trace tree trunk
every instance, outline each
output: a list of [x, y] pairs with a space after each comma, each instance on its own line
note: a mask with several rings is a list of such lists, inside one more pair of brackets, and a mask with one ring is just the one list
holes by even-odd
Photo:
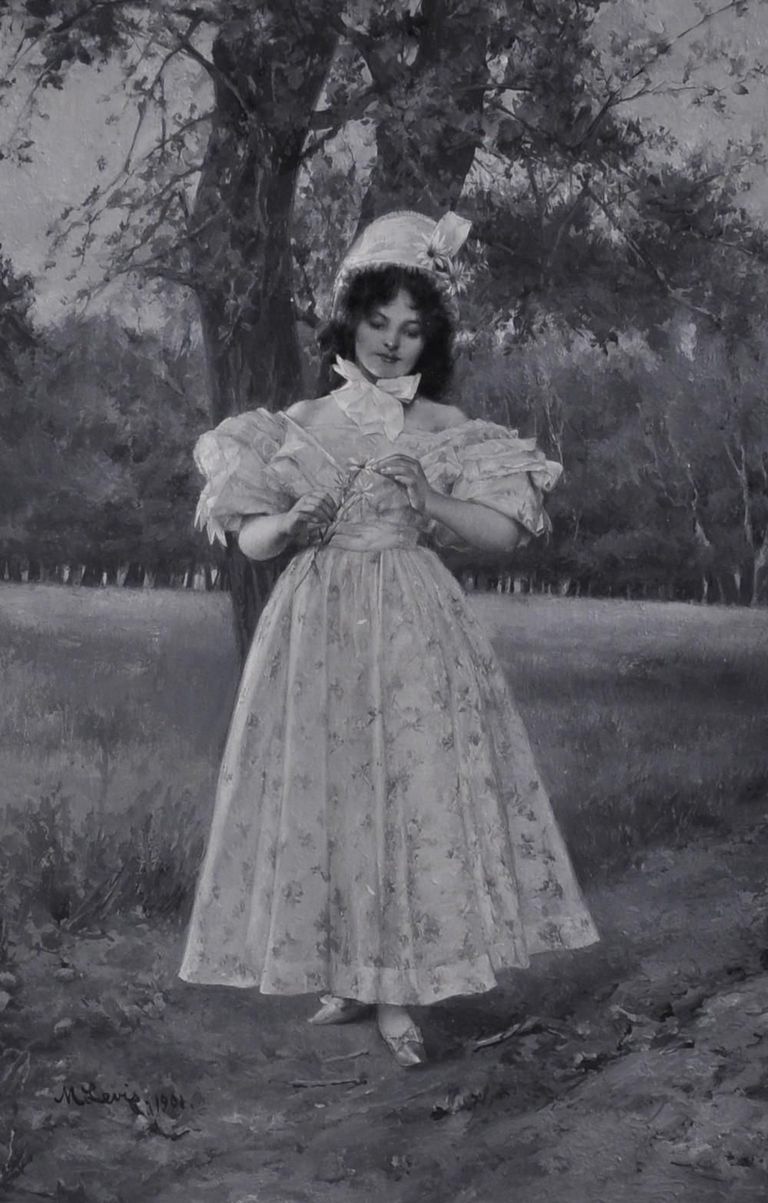
[[123, 583], [125, 588], [134, 587], [142, 587], [144, 573], [142, 565], [135, 561], [131, 561], [128, 565], [127, 572]]
[[[242, 660], [247, 655], [254, 632], [252, 615], [261, 609], [271, 593], [278, 578], [291, 558], [289, 552], [270, 561], [258, 562], [248, 560], [243, 554], [231, 555], [227, 561], [228, 581], [232, 599], [236, 638]], [[234, 536], [227, 534], [227, 543], [236, 541]]]
[[752, 570], [752, 581], [750, 603], [753, 607], [759, 605], [762, 600], [762, 584], [766, 568], [768, 567], [768, 529], [766, 529], [754, 560]]
[[172, 566], [163, 562], [154, 568], [152, 588], [170, 588], [172, 581]]
[[377, 216], [397, 208], [412, 208], [437, 217], [457, 204], [476, 151], [482, 140], [482, 113], [484, 93], [488, 83], [487, 60], [489, 5], [476, 1], [468, 4], [463, 0], [422, 0], [418, 14], [417, 48], [414, 56], [396, 56], [394, 37], [359, 45], [380, 101], [376, 134], [377, 156], [360, 212], [358, 232]]
[[[302, 378], [298, 338], [293, 308], [290, 227], [295, 188], [311, 118], [337, 43], [332, 21], [340, 5], [324, 0], [286, 6], [276, 1], [253, 9], [251, 29], [243, 30], [243, 16], [221, 27], [212, 50], [215, 110], [189, 230], [192, 261], [208, 366], [213, 423], [257, 405], [275, 411], [297, 399]], [[252, 568], [231, 539], [228, 543], [229, 575], [237, 624], [248, 644], [275, 575]], [[269, 10], [269, 35], [264, 34], [265, 8]]]
[[101, 582], [101, 578], [102, 574], [100, 566], [90, 563], [84, 566], [83, 572], [79, 583], [85, 587], [93, 587], [98, 586]]

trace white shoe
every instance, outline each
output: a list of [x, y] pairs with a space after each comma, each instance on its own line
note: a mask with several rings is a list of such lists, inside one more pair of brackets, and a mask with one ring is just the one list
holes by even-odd
[[371, 1004], [363, 1003], [357, 1000], [343, 998], [331, 995], [324, 995], [320, 997], [321, 1007], [308, 1021], [310, 1024], [321, 1025], [342, 1024], [352, 1022], [363, 1017], [371, 1011]]
[[377, 1009], [377, 1019], [379, 1032], [399, 1065], [405, 1069], [426, 1063], [427, 1059], [421, 1031], [404, 1008], [392, 1005], [380, 1004]]

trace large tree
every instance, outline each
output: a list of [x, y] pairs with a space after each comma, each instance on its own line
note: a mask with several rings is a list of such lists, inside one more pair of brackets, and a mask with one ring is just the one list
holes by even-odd
[[[275, 410], [296, 398], [302, 372], [292, 306], [291, 217], [297, 175], [305, 155], [313, 114], [336, 45], [339, 4], [334, 0], [302, 0], [293, 4], [236, 2], [158, 5], [149, 0], [123, 5], [91, 1], [54, 3], [29, 2], [5, 6], [19, 38], [18, 66], [26, 63], [36, 76], [29, 109], [38, 103], [46, 88], [61, 88], [70, 65], [116, 58], [123, 63], [124, 85], [135, 96], [137, 119], [133, 141], [116, 176], [92, 189], [81, 210], [64, 214], [58, 242], [78, 240], [76, 249], [86, 254], [101, 223], [117, 213], [119, 221], [108, 237], [113, 249], [111, 275], [135, 272], [190, 288], [197, 296], [208, 363], [212, 422], [259, 403]], [[233, 592], [239, 636], [245, 646], [257, 610], [270, 585], [269, 574], [248, 569], [231, 547]], [[201, 112], [194, 97], [181, 107], [169, 98], [171, 75], [182, 59], [204, 72], [211, 82], [211, 107]], [[149, 149], [139, 150], [145, 129], [153, 132]]]
[[0, 377], [18, 383], [20, 379], [19, 359], [33, 350], [36, 339], [31, 313], [33, 297], [32, 279], [27, 275], [16, 273], [10, 259], [3, 256], [0, 246]]
[[[601, 338], [612, 335], [611, 306], [595, 317], [600, 289], [589, 292], [596, 266], [608, 277], [617, 240], [635, 277], [623, 290], [626, 298], [650, 288], [695, 306], [685, 288], [676, 290], [645, 239], [648, 139], [626, 106], [649, 94], [700, 87], [701, 94], [721, 102], [722, 84], [707, 82], [710, 63], [694, 36], [727, 13], [737, 18], [750, 7], [742, 0], [704, 10], [691, 28], [611, 41], [610, 54], [599, 52], [593, 35], [599, 0], [504, 0], [482, 4], [477, 0], [300, 0], [287, 6], [282, 0], [108, 4], [97, 0], [7, 0], [4, 6], [21, 35], [20, 56], [35, 72], [35, 97], [46, 87], [61, 87], [71, 63], [118, 57], [138, 110], [136, 136], [118, 174], [92, 190], [82, 210], [66, 215], [60, 237], [77, 237], [83, 255], [93, 245], [102, 220], [112, 218], [113, 273], [137, 271], [190, 287], [198, 297], [210, 370], [212, 420], [257, 404], [278, 409], [297, 395], [300, 376], [291, 236], [298, 179], [351, 121], [372, 133], [374, 168], [349, 191], [360, 198], [352, 226], [391, 206], [418, 206], [436, 215], [462, 196], [508, 304], [490, 284], [479, 296], [493, 322], [510, 318], [527, 337], [553, 309], [575, 327], [596, 324]], [[245, 564], [232, 548], [235, 606], [244, 647], [272, 574]], [[179, 102], [179, 65], [192, 63], [210, 79], [210, 107]], [[745, 88], [755, 67], [734, 58], [731, 87]], [[693, 48], [674, 71], [658, 74], [686, 38]], [[312, 231], [325, 248], [337, 244], [343, 224]], [[147, 150], [141, 140], [149, 128], [157, 135]], [[311, 290], [305, 315], [317, 321]], [[518, 285], [509, 304], [510, 278]]]

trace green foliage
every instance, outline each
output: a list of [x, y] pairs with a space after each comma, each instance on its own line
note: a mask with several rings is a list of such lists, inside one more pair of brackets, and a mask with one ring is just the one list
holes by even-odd
[[[460, 361], [454, 399], [472, 416], [499, 422], [535, 438], [567, 468], [562, 482], [547, 501], [554, 527], [551, 537], [516, 554], [516, 571], [555, 587], [653, 596], [671, 590], [675, 596], [757, 604], [768, 597], [768, 505], [765, 500], [768, 463], [768, 342], [753, 323], [750, 345], [708, 330], [705, 320], [671, 326], [659, 351], [637, 336], [602, 349], [586, 337], [552, 331], [527, 344], [498, 327], [469, 342]], [[27, 380], [0, 388], [0, 502], [4, 516], [0, 531], [0, 556], [38, 561], [41, 565], [86, 564], [111, 575], [133, 563], [162, 574], [207, 561], [212, 554], [191, 523], [200, 482], [190, 457], [195, 438], [207, 424], [199, 351], [152, 334], [139, 336], [106, 319], [67, 324], [27, 363]]]
[[[599, 26], [602, 5], [553, 3], [507, 5], [423, 5], [415, 23], [400, 4], [379, 4], [356, 21], [332, 66], [321, 117], [338, 136], [307, 161], [297, 197], [295, 250], [298, 310], [313, 323], [325, 308], [334, 267], [356, 226], [390, 206], [422, 207], [436, 215], [452, 203], [474, 220], [469, 256], [486, 265], [464, 305], [470, 328], [488, 332], [513, 326], [516, 339], [530, 342], [553, 328], [564, 335], [586, 333], [605, 348], [626, 331], [639, 329], [660, 348], [680, 314], [690, 314], [732, 337], [744, 337], [750, 311], [765, 306], [766, 236], [741, 207], [750, 172], [764, 161], [760, 140], [748, 137], [719, 156], [687, 152], [667, 130], [637, 120], [628, 103], [685, 90], [702, 103], [728, 108], [722, 89], [709, 81], [712, 54], [694, 35], [707, 31], [710, 46], [728, 46], [728, 19], [737, 31], [743, 5], [704, 10], [694, 28], [663, 36], [640, 25], [631, 38], [605, 38]], [[763, 71], [758, 57], [745, 51], [731, 68], [743, 85]], [[347, 107], [347, 125], [331, 111], [341, 95]], [[666, 64], [674, 50], [675, 69]], [[471, 57], [481, 47], [482, 62]]]
[[[551, 582], [569, 580], [593, 589], [676, 589], [687, 595], [753, 602], [764, 598], [768, 548], [762, 491], [766, 469], [761, 427], [768, 243], [741, 203], [750, 170], [764, 161], [760, 139], [750, 137], [720, 153], [686, 152], [668, 130], [639, 119], [633, 106], [646, 97], [686, 95], [721, 112], [765, 73], [758, 51], [739, 38], [747, 0], [698, 6], [689, 27], [626, 12], [614, 29], [598, 0], [521, 0], [515, 2], [304, 0], [299, 3], [104, 4], [26, 0], [8, 16], [21, 38], [10, 79], [32, 79], [30, 109], [76, 65], [116, 58], [136, 111], [135, 137], [119, 171], [96, 182], [80, 207], [64, 215], [53, 244], [82, 258], [105, 239], [113, 276], [135, 271], [192, 289], [200, 303], [214, 420], [253, 404], [280, 407], [307, 388], [313, 358], [306, 352], [302, 383], [295, 316], [313, 331], [327, 306], [330, 282], [343, 247], [358, 223], [392, 206], [420, 207], [436, 214], [455, 204], [474, 220], [469, 257], [484, 268], [465, 303], [477, 390], [486, 391], [483, 415], [515, 425], [517, 411], [568, 469], [564, 485], [552, 499], [555, 533], [543, 555], [529, 548], [520, 564]], [[113, 392], [95, 356], [68, 351], [62, 368], [35, 367], [22, 393], [4, 398], [7, 521], [0, 532], [6, 553], [28, 543], [45, 560], [62, 550], [84, 562], [97, 545], [106, 567], [152, 553], [158, 564], [194, 551], [177, 523], [180, 507], [194, 503], [189, 453], [195, 420], [152, 373], [131, 365], [134, 395]], [[697, 348], [695, 364], [679, 348], [685, 322]], [[15, 151], [23, 158], [35, 145], [21, 121]], [[191, 90], [176, 72], [181, 62], [200, 73]], [[697, 366], [711, 352], [716, 362], [703, 373]], [[18, 484], [36, 482], [29, 501]]]
[[0, 555], [21, 555], [52, 565], [95, 562], [108, 571], [137, 560], [151, 569], [170, 562], [193, 562], [202, 545], [191, 528], [198, 483], [190, 452], [196, 435], [206, 425], [204, 371], [200, 353], [187, 342], [172, 343], [158, 334], [138, 335], [105, 317], [69, 321], [49, 334], [47, 344], [26, 366], [24, 380], [0, 389], [0, 494], [4, 519], [0, 525]]
[[752, 333], [752, 346], [730, 345], [726, 337], [689, 324], [677, 327], [677, 338], [655, 353], [644, 340], [625, 340], [605, 353], [585, 339], [566, 341], [552, 333], [530, 346], [512, 343], [476, 353], [465, 362], [457, 387], [459, 398], [471, 415], [500, 421], [538, 439], [566, 468], [564, 478], [547, 503], [555, 529], [544, 547], [532, 546], [515, 555], [515, 572], [537, 574], [541, 581], [600, 592], [618, 591], [653, 596], [670, 589], [679, 597], [754, 604], [768, 600], [768, 342], [756, 328]]
[[[695, 831], [728, 828], [742, 808], [754, 807], [764, 796], [766, 783], [764, 698], [768, 669], [763, 616], [754, 612], [605, 601], [483, 598], [476, 603], [521, 706], [535, 749], [545, 749], [546, 785], [584, 879], [598, 879], [634, 861], [652, 844], [689, 840]], [[117, 622], [96, 647], [85, 638], [88, 661], [78, 667], [82, 682], [89, 682], [88, 709], [108, 719], [114, 692], [123, 690], [126, 636], [133, 662], [150, 653], [156, 624], [178, 645], [178, 656], [152, 692], [153, 764], [167, 766], [142, 792], [135, 791], [104, 815], [94, 806], [82, 812], [63, 761], [60, 783], [20, 799], [1, 814], [0, 887], [12, 929], [30, 917], [37, 927], [55, 922], [76, 932], [108, 922], [111, 915], [139, 907], [142, 913], [182, 918], [192, 892], [210, 810], [207, 789], [195, 800], [193, 783], [179, 788], [178, 716], [192, 687], [221, 688], [222, 663], [235, 666], [234, 639], [213, 596], [198, 598], [200, 618], [190, 625], [172, 595], [142, 594], [131, 607], [135, 619], [129, 633]], [[64, 636], [93, 627], [92, 610], [83, 611], [64, 590], [44, 590], [49, 627]], [[15, 678], [8, 703], [21, 715], [18, 696], [36, 684], [36, 669], [56, 681], [56, 639], [48, 638], [38, 666], [27, 656], [24, 676]], [[203, 750], [212, 771], [219, 761], [220, 748], [212, 743]], [[111, 633], [114, 670], [102, 671]], [[192, 730], [183, 732], [188, 748], [194, 745]]]
[[33, 349], [36, 341], [31, 315], [31, 310], [33, 291], [31, 278], [27, 275], [20, 275], [15, 272], [12, 263], [0, 253], [0, 384], [4, 381], [18, 384], [20, 380], [20, 364]]
[[189, 818], [189, 799], [159, 784], [141, 792], [125, 814], [107, 819], [92, 811], [77, 825], [73, 820], [70, 801], [60, 786], [34, 804], [6, 807], [4, 818], [5, 835], [0, 856], [0, 883], [3, 891], [5, 919], [17, 924], [30, 920], [40, 925], [53, 922], [72, 931], [83, 931], [113, 915], [138, 910], [145, 916], [183, 916], [193, 888], [203, 844], [202, 828]]
[[[137, 115], [135, 140], [117, 176], [98, 180], [80, 208], [66, 213], [55, 240], [83, 257], [104, 237], [111, 250], [111, 275], [137, 270], [192, 288], [201, 299], [211, 354], [227, 340], [240, 344], [240, 359], [261, 356], [266, 370], [233, 380], [228, 356], [216, 353], [212, 379], [230, 413], [233, 389], [250, 390], [267, 375], [281, 404], [296, 382], [295, 371], [269, 348], [276, 338], [295, 354], [286, 321], [292, 291], [302, 314], [315, 322], [340, 243], [359, 222], [394, 206], [422, 207], [435, 214], [459, 202], [476, 219], [475, 235], [487, 250], [493, 280], [485, 301], [496, 320], [513, 311], [520, 337], [533, 337], [551, 320], [575, 330], [588, 329], [604, 344], [629, 324], [658, 324], [679, 306], [724, 318], [706, 297], [714, 291], [708, 257], [725, 246], [763, 257], [761, 241], [737, 206], [743, 166], [761, 162], [762, 148], [753, 139], [730, 149], [724, 162], [688, 161], [669, 131], [640, 123], [630, 107], [643, 98], [684, 93], [723, 110], [764, 71], [756, 52], [739, 42], [740, 21], [751, 7], [740, 0], [705, 8], [690, 27], [650, 28], [641, 16], [606, 36], [601, 3], [426, 0], [416, 9], [400, 0], [242, 4], [159, 5], [147, 0], [129, 6], [62, 3], [20, 5], [13, 14], [24, 49], [14, 66], [16, 86], [32, 72], [35, 99], [74, 64], [118, 56]], [[293, 288], [286, 230], [301, 163], [305, 202], [294, 234]], [[307, 271], [307, 243], [324, 251], [325, 265]], [[176, 71], [182, 61], [201, 75], [191, 91]], [[350, 163], [346, 148], [350, 131], [361, 155]], [[714, 81], [712, 69], [727, 63], [728, 82]]]

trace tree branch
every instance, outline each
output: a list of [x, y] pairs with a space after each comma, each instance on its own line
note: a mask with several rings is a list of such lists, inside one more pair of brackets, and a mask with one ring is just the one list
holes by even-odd
[[136, 7], [136, 0], [96, 0], [92, 4], [85, 6], [61, 22], [51, 30], [51, 35], [56, 36], [69, 31], [77, 24], [87, 17], [102, 9], [125, 7]]
[[663, 271], [647, 254], [623, 227], [611, 210], [607, 202], [596, 195], [592, 188], [588, 186], [588, 195], [604, 214], [612, 226], [621, 236], [633, 252], [645, 265], [657, 281], [673, 299], [677, 301], [680, 305], [710, 320], [717, 329], [722, 329], [722, 324], [719, 318], [709, 310], [690, 301], [677, 289], [669, 281]]
[[669, 53], [670, 49], [689, 35], [728, 11], [743, 8], [744, 0], [729, 0], [729, 2], [716, 9], [702, 15], [700, 19], [662, 44], [656, 52], [650, 56], [616, 88], [609, 91], [608, 95], [583, 135], [574, 146], [582, 146], [591, 138], [612, 108], [648, 93], [644, 89], [631, 96], [626, 98], [621, 95], [631, 83], [647, 72]]
[[190, 42], [183, 37], [179, 43], [180, 50], [188, 57], [202, 66], [214, 83], [219, 83], [234, 97], [246, 119], [250, 119], [250, 112], [244, 97], [228, 75], [219, 68], [216, 63], [206, 57]]

